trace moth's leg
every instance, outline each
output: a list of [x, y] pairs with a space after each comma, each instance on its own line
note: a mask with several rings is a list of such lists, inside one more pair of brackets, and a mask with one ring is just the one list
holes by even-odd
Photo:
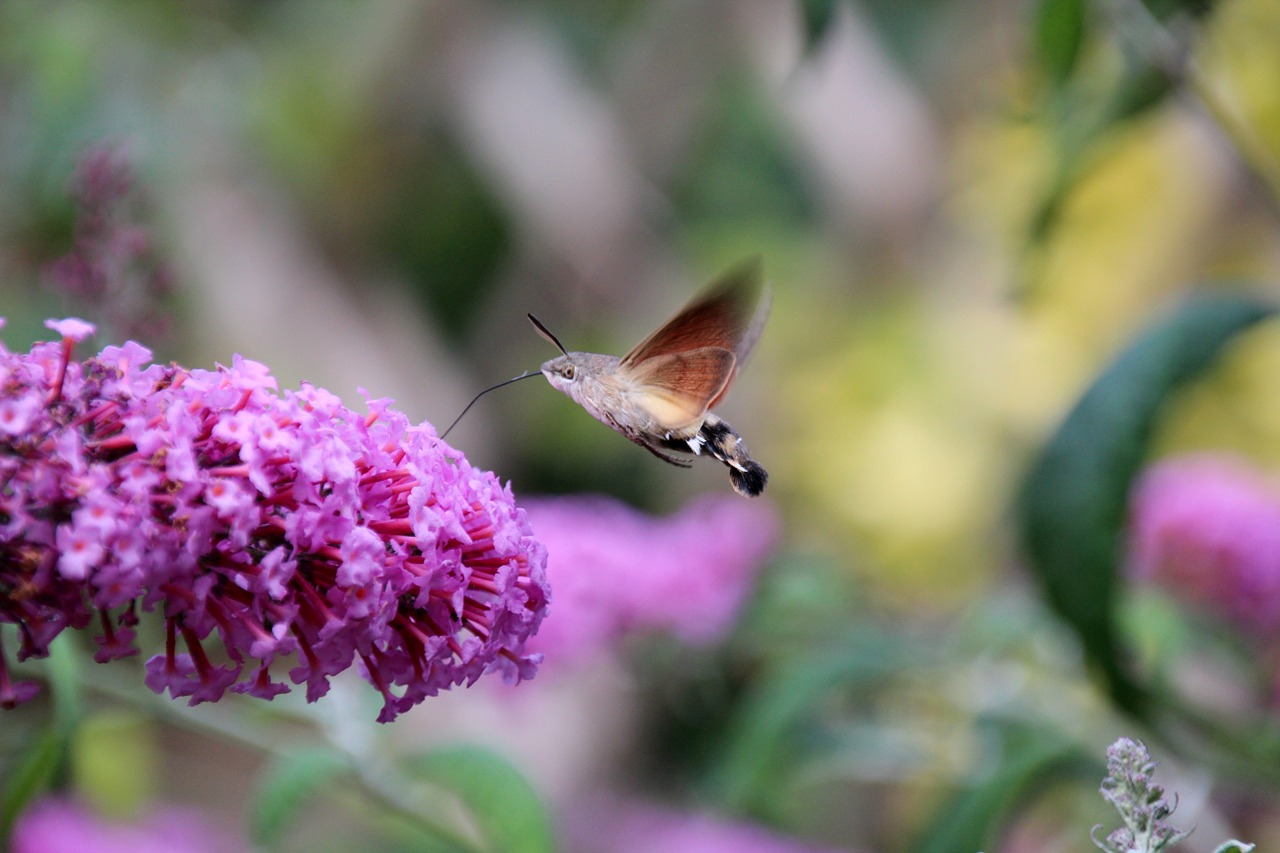
[[691, 468], [693, 464], [689, 461], [674, 457], [660, 450], [646, 439], [638, 436], [631, 439], [646, 449], [656, 457], [675, 466], [683, 468]]
[[634, 443], [644, 448], [658, 458], [674, 466], [684, 468], [691, 468], [693, 463], [673, 457], [662, 451], [646, 436], [636, 431], [624, 427], [611, 417], [606, 416], [611, 427]]
[[620, 430], [629, 440], [643, 447], [658, 458], [674, 466], [684, 468], [692, 468], [692, 463], [688, 461], [674, 457], [664, 452], [657, 447], [644, 436]]

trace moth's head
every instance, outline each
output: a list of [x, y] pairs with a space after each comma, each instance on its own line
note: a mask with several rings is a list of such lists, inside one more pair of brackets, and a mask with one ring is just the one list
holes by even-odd
[[541, 367], [541, 371], [546, 377], [551, 385], [562, 392], [573, 396], [570, 389], [575, 387], [583, 374], [582, 366], [572, 354], [565, 354], [545, 362]]

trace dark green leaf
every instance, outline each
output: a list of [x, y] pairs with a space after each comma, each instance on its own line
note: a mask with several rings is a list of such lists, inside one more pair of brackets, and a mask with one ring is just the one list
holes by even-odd
[[1078, 402], [1027, 473], [1016, 508], [1023, 550], [1044, 588], [1048, 601], [1078, 634], [1089, 660], [1101, 671], [1117, 704], [1133, 713], [1141, 712], [1146, 693], [1131, 679], [1122, 662], [1113, 619], [1122, 528], [1130, 483], [1144, 460], [1157, 417], [1169, 397], [1183, 385], [1203, 373], [1233, 336], [1273, 313], [1274, 308], [1249, 299], [1223, 296], [1194, 298], [1143, 334], [1108, 367]]
[[810, 49], [822, 40], [830, 28], [835, 18], [841, 0], [802, 0], [800, 5], [803, 18], [806, 49]]
[[1017, 804], [1032, 794], [1037, 786], [1060, 780], [1069, 772], [1100, 780], [1106, 768], [1054, 732], [1006, 726], [997, 731], [1004, 742], [1004, 752], [1009, 758], [987, 779], [980, 784], [958, 795], [940, 810], [938, 819], [928, 830], [919, 843], [910, 848], [921, 853], [944, 853], [989, 849], [996, 840], [999, 829]]
[[7, 849], [7, 841], [17, 818], [27, 804], [47, 790], [65, 762], [67, 753], [67, 738], [51, 727], [29, 744], [16, 766], [4, 774], [3, 791], [0, 795], [0, 849]]
[[1160, 104], [1173, 89], [1173, 81], [1164, 70], [1149, 65], [1136, 69], [1125, 77], [1113, 95], [1102, 130], [1119, 123], [1138, 117], [1147, 111]]
[[1074, 68], [1085, 35], [1086, 25], [1086, 0], [1041, 0], [1036, 9], [1034, 25], [1035, 51], [1037, 60], [1047, 75], [1050, 83], [1056, 87], [1061, 85], [1070, 75]]
[[289, 754], [278, 759], [269, 766], [258, 783], [250, 823], [251, 838], [259, 846], [270, 848], [277, 845], [305, 802], [324, 787], [349, 771], [349, 762], [340, 754], [329, 749], [315, 748]]
[[1155, 18], [1161, 21], [1165, 21], [1178, 14], [1184, 14], [1196, 19], [1204, 17], [1212, 10], [1214, 4], [1213, 0], [1143, 0], [1143, 3]]
[[496, 853], [554, 853], [556, 846], [550, 818], [533, 788], [511, 764], [489, 750], [473, 747], [451, 747], [420, 754], [409, 759], [405, 766], [414, 775], [458, 795], [478, 825], [487, 849]]

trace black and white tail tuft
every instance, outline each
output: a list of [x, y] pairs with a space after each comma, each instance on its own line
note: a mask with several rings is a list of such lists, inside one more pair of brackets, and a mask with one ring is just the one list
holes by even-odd
[[751, 497], [761, 495], [769, 477], [763, 467], [751, 459], [746, 445], [729, 424], [714, 415], [709, 415], [700, 430], [699, 436], [707, 453], [724, 463], [729, 468], [732, 487], [741, 495]]

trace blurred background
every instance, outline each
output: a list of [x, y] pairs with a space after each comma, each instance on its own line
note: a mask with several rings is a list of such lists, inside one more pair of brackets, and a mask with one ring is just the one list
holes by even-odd
[[[0, 3], [0, 309], [10, 350], [47, 338], [45, 317], [76, 315], [100, 324], [92, 347], [134, 338], [185, 367], [211, 367], [239, 353], [267, 364], [286, 389], [312, 381], [360, 408], [360, 388], [443, 430], [479, 389], [536, 367], [555, 353], [524, 319], [532, 311], [571, 349], [622, 354], [718, 273], [758, 255], [773, 292], [772, 318], [722, 411], [772, 476], [748, 515], [681, 530], [691, 575], [706, 540], [771, 531], [726, 570], [743, 589], [717, 629], [690, 633], [646, 624], [561, 661], [549, 639], [543, 674], [513, 690], [485, 685], [427, 702], [390, 727], [375, 727], [361, 688], [323, 700], [321, 734], [270, 719], [262, 701], [226, 702], [194, 722], [106, 682], [143, 686], [124, 663], [84, 668], [90, 700], [57, 782], [102, 813], [128, 817], [160, 801], [200, 811], [240, 846], [320, 850], [482, 849], [425, 841], [356, 790], [307, 791], [264, 836], [259, 812], [275, 755], [243, 733], [285, 724], [292, 744], [337, 740], [370, 756], [465, 742], [485, 745], [527, 779], [564, 850], [607, 850], [610, 833], [696, 815], [705, 839], [664, 849], [1081, 850], [1109, 813], [1097, 793], [1105, 747], [1122, 734], [1148, 739], [1197, 851], [1231, 836], [1280, 845], [1280, 781], [1273, 765], [1278, 655], [1273, 629], [1245, 632], [1221, 611], [1153, 584], [1105, 598], [1141, 671], [1233, 737], [1187, 741], [1155, 711], [1115, 701], [1088, 645], [1019, 548], [1018, 485], [1071, 406], [1130, 342], [1194, 292], [1274, 299], [1280, 258], [1280, 5], [1273, 0], [862, 0], [566, 0], [333, 3], [307, 0], [60, 2]], [[701, 495], [739, 503], [718, 464], [671, 469], [613, 433], [537, 379], [485, 396], [450, 436], [450, 443], [510, 483], [535, 523], [552, 495], [606, 495], [673, 528]], [[1213, 363], [1166, 396], [1142, 458], [1228, 450], [1268, 477], [1280, 460], [1280, 332], [1265, 322], [1236, 336]], [[604, 528], [590, 533], [621, 567], [593, 581], [588, 553], [575, 590], [644, 573], [646, 542]], [[49, 710], [38, 703], [9, 713], [0, 729], [0, 780], [10, 775]], [[751, 838], [719, 849], [708, 838], [727, 826]], [[559, 515], [552, 535], [573, 543], [576, 522]]]

